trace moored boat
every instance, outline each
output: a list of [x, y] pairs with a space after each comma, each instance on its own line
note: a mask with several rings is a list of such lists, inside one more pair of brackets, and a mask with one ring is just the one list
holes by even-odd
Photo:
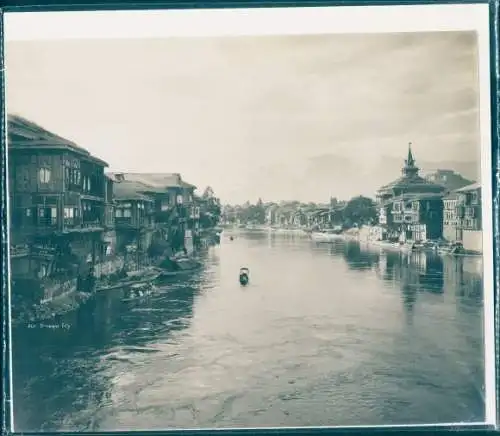
[[326, 230], [324, 231], [314, 231], [310, 233], [310, 237], [313, 241], [317, 242], [321, 242], [325, 243], [332, 242], [344, 239], [344, 235], [340, 232], [337, 230]]
[[136, 283], [129, 288], [127, 297], [122, 300], [125, 301], [129, 301], [144, 297], [149, 296], [153, 293], [156, 288], [152, 283]]
[[149, 268], [144, 270], [129, 272], [127, 273], [127, 277], [116, 282], [107, 284], [108, 285], [102, 284], [96, 288], [96, 292], [108, 291], [109, 290], [128, 288], [134, 285], [142, 285], [154, 282], [160, 275], [160, 272], [155, 268]]
[[438, 245], [437, 250], [438, 254], [443, 255], [461, 255], [466, 254], [466, 250], [464, 248], [462, 243], [457, 241], [453, 242], [445, 243]]

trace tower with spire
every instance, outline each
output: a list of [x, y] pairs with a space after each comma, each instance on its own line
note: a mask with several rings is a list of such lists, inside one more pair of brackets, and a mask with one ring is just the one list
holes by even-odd
[[412, 153], [412, 143], [410, 142], [408, 146], [408, 155], [406, 160], [405, 161], [405, 166], [403, 167], [402, 172], [403, 176], [410, 178], [417, 176], [418, 176], [419, 170], [419, 169], [416, 165], [416, 163]]

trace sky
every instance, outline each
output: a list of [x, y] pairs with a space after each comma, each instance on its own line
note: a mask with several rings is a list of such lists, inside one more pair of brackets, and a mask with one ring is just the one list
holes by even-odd
[[290, 36], [258, 36], [140, 39], [14, 41], [5, 44], [7, 112], [18, 114], [76, 143], [108, 162], [111, 171], [158, 172], [176, 172], [202, 191], [209, 184], [224, 203], [254, 202], [260, 197], [265, 201], [292, 200], [327, 202], [330, 196], [347, 199], [355, 195], [371, 195], [380, 185], [398, 177], [410, 140], [418, 164], [433, 167], [469, 165], [479, 167], [480, 154], [477, 48], [476, 35], [472, 32], [421, 32], [392, 34], [345, 34]]

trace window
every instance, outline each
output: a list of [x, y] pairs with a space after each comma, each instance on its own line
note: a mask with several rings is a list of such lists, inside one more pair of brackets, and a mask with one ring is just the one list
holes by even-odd
[[53, 218], [57, 218], [57, 208], [55, 207], [51, 207], [50, 212], [51, 210], [51, 217]]
[[19, 165], [16, 171], [16, 177], [17, 189], [22, 191], [23, 190], [29, 190], [30, 180], [30, 170], [28, 165]]
[[161, 203], [161, 211], [167, 211], [169, 208], [169, 201], [167, 200], [163, 200]]
[[129, 208], [125, 208], [123, 212], [123, 216], [126, 218], [130, 218], [132, 216], [131, 211], [131, 209]]
[[412, 210], [417, 211], [418, 211], [419, 207], [419, 205], [418, 201], [416, 201], [412, 203]]
[[27, 217], [31, 217], [31, 209], [29, 208], [27, 209], [26, 210], [26, 215]]
[[86, 191], [90, 191], [91, 187], [91, 182], [90, 177], [86, 176], [84, 176], [83, 179], [83, 189]]
[[41, 208], [39, 208], [39, 217], [43, 218], [45, 215], [45, 209]]
[[49, 183], [51, 175], [51, 173], [50, 169], [46, 168], [41, 168], [39, 171], [39, 179], [41, 183]]
[[116, 209], [115, 213], [115, 217], [119, 218], [123, 217], [123, 210], [119, 208], [117, 209]]
[[178, 195], [176, 198], [176, 203], [179, 204], [183, 204], [183, 199], [182, 195]]
[[69, 219], [74, 217], [77, 210], [78, 209], [68, 208], [70, 207], [65, 207], [64, 210], [64, 218]]

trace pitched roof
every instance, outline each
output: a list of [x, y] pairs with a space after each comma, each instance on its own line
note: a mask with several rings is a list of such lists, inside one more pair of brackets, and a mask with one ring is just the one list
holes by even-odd
[[168, 188], [181, 188], [196, 189], [196, 186], [183, 181], [179, 173], [107, 173], [116, 180], [122, 179], [128, 181], [133, 181], [141, 183], [149, 187], [148, 192], [162, 192]]
[[471, 191], [479, 189], [481, 189], [481, 184], [480, 182], [476, 182], [469, 185], [463, 187], [459, 189], [455, 190], [455, 192], [464, 192]]
[[441, 193], [434, 193], [431, 192], [427, 193], [405, 193], [405, 194], [393, 197], [385, 202], [384, 201], [384, 205], [386, 205], [396, 201], [413, 200], [427, 200], [438, 199], [443, 198], [444, 195]]
[[434, 183], [419, 176], [409, 177], [402, 176], [390, 183], [381, 187], [378, 192], [381, 192], [387, 190], [391, 190], [395, 188], [403, 188], [410, 187], [414, 188], [418, 187], [426, 190], [439, 191], [443, 191], [445, 188], [441, 185]]
[[68, 149], [86, 157], [107, 167], [108, 163], [92, 155], [85, 149], [79, 146], [75, 143], [45, 129], [33, 122], [19, 115], [9, 114], [7, 130], [9, 139], [9, 148], [16, 149], [21, 149], [29, 147], [48, 148], [57, 148]]
[[139, 182], [131, 181], [122, 181], [114, 183], [113, 188], [113, 192], [115, 200], [139, 200], [153, 202], [153, 199], [145, 194], [149, 187]]
[[459, 195], [456, 191], [452, 191], [448, 193], [442, 198], [449, 200], [458, 199]]

